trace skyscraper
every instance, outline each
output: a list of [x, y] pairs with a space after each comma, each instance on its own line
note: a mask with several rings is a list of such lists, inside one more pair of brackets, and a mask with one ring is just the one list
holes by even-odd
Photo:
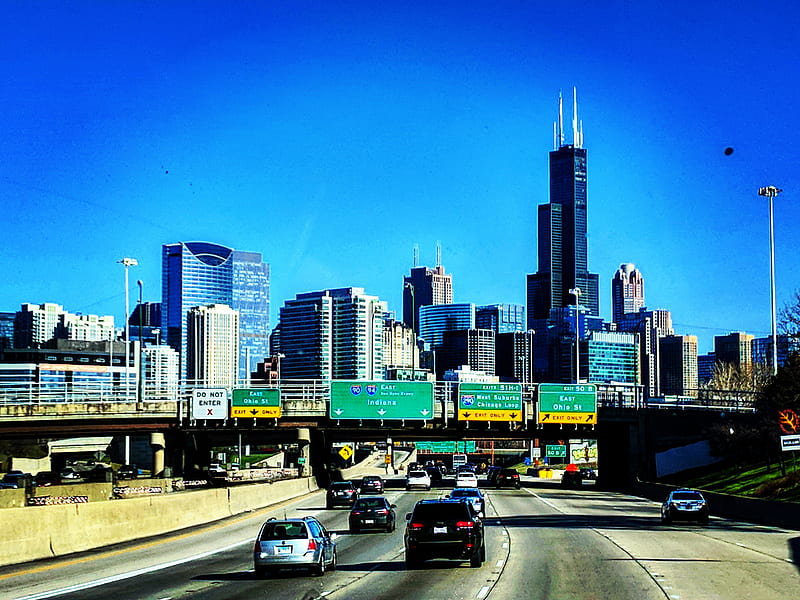
[[403, 303], [403, 322], [414, 328], [415, 332], [419, 333], [420, 329], [419, 321], [420, 307], [434, 305], [451, 304], [453, 300], [452, 276], [445, 273], [444, 268], [439, 262], [437, 256], [437, 266], [432, 269], [424, 266], [411, 268], [410, 276], [404, 277]]
[[188, 311], [194, 307], [215, 304], [224, 304], [239, 312], [240, 329], [238, 346], [245, 349], [240, 351], [238, 373], [240, 378], [247, 374], [246, 355], [250, 354], [251, 361], [256, 362], [268, 353], [267, 342], [269, 331], [269, 265], [262, 262], [260, 253], [239, 252], [221, 245], [208, 242], [182, 242], [162, 245], [162, 333], [167, 343], [180, 353], [181, 377], [186, 379], [187, 327]]
[[233, 251], [232, 289], [232, 308], [239, 312], [239, 326], [240, 330], [239, 343], [239, 378], [244, 380], [256, 369], [256, 365], [269, 355], [270, 301], [270, 265], [263, 262], [261, 253]]
[[550, 318], [550, 309], [563, 307], [574, 302], [569, 290], [576, 288], [581, 290], [580, 303], [586, 307], [591, 315], [599, 315], [598, 276], [588, 272], [587, 229], [587, 153], [583, 146], [583, 124], [578, 120], [577, 101], [575, 90], [573, 96], [573, 144], [566, 144], [563, 126], [563, 100], [559, 95], [559, 115], [554, 127], [554, 149], [549, 155], [550, 202], [538, 206], [538, 272], [527, 275], [528, 329], [536, 329], [536, 321]]
[[206, 306], [194, 307], [189, 310], [187, 322], [187, 379], [197, 384], [230, 387], [236, 385], [238, 373], [238, 359], [239, 317], [238, 312], [224, 304], [213, 304]]
[[698, 367], [697, 336], [668, 335], [659, 339], [660, 352], [661, 390], [664, 395], [672, 395], [698, 397]]
[[435, 349], [443, 343], [444, 331], [450, 331], [470, 329], [475, 329], [475, 305], [471, 303], [452, 304], [442, 305], [428, 305], [421, 308], [419, 314], [419, 334], [427, 349]]
[[494, 304], [492, 305], [480, 306], [476, 308], [476, 327], [480, 329], [490, 329], [499, 334], [525, 331], [526, 327], [525, 311], [524, 306], [517, 304]]
[[281, 361], [281, 378], [338, 379], [383, 379], [384, 373], [383, 342], [384, 319], [388, 309], [385, 302], [374, 296], [365, 295], [363, 288], [351, 287], [299, 294], [292, 300], [287, 300], [280, 310], [280, 335], [273, 339], [274, 349], [284, 355]]
[[645, 306], [644, 291], [644, 281], [640, 272], [632, 262], [620, 265], [612, 280], [612, 320], [617, 324], [624, 314], [636, 313]]

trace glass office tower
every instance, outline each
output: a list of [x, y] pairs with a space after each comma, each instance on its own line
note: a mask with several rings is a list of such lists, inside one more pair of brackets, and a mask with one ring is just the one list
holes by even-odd
[[559, 119], [556, 124], [555, 149], [549, 153], [550, 202], [538, 206], [538, 272], [527, 275], [528, 329], [536, 329], [537, 322], [549, 318], [551, 309], [576, 303], [570, 289], [581, 288], [580, 304], [586, 307], [591, 315], [599, 315], [598, 276], [588, 272], [587, 231], [587, 153], [583, 146], [583, 133], [577, 117], [577, 99], [573, 99], [573, 144], [565, 144], [563, 132], [563, 105], [559, 97]]
[[260, 253], [239, 252], [224, 246], [208, 242], [182, 242], [162, 245], [162, 334], [169, 345], [180, 353], [180, 378], [187, 379], [187, 314], [192, 308], [214, 304], [224, 304], [238, 311], [240, 316], [240, 343], [239, 377], [244, 379], [248, 372], [247, 355], [253, 363], [268, 356], [269, 315], [269, 265], [262, 262]]

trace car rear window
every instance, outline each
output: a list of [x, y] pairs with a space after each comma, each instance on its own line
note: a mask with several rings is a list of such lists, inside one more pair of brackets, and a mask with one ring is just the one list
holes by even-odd
[[696, 492], [676, 492], [672, 494], [674, 500], [702, 500], [702, 496]]
[[299, 522], [270, 522], [265, 525], [260, 540], [263, 541], [293, 539], [304, 539], [308, 537], [307, 531], [305, 523]]
[[356, 504], [354, 505], [354, 509], [366, 509], [381, 508], [385, 507], [385, 500], [381, 498], [364, 498], [356, 501]]
[[341, 490], [342, 489], [350, 489], [352, 488], [352, 484], [348, 483], [333, 483], [331, 487], [333, 489]]
[[460, 519], [469, 517], [468, 510], [462, 503], [436, 503], [434, 504], [424, 504], [415, 507], [412, 517], [412, 520], [418, 519], [428, 521], [432, 520], [441, 521], [456, 519]]
[[478, 496], [478, 494], [475, 490], [465, 489], [454, 489], [449, 495], [456, 498], [461, 497], [469, 497]]

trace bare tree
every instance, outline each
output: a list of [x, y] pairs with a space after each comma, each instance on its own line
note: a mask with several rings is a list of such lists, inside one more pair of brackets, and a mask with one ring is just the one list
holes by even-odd
[[779, 329], [782, 334], [786, 334], [793, 337], [800, 337], [800, 290], [796, 290], [792, 299], [784, 305], [784, 306], [779, 312]]

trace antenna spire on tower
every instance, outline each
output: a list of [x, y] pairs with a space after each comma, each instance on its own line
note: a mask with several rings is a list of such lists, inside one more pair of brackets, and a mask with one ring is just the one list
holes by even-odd
[[415, 268], [418, 266], [419, 262], [419, 248], [418, 244], [414, 244], [413, 249], [413, 267]]
[[565, 138], [564, 130], [563, 125], [563, 99], [561, 91], [559, 91], [559, 98], [558, 131], [558, 148], [564, 146]]
[[441, 243], [437, 241], [436, 248], [436, 267], [439, 267], [441, 264]]

